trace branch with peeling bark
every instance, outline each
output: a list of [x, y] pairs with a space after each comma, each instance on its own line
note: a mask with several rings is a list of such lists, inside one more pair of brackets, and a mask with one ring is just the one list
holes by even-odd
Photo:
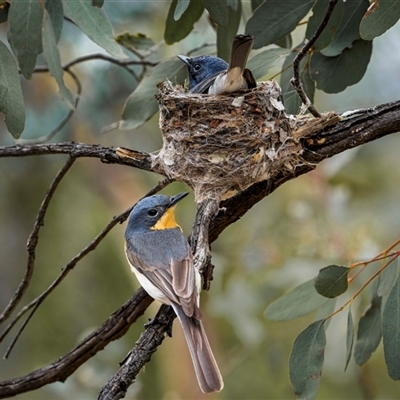
[[[377, 106], [373, 108], [347, 113], [329, 123], [318, 121], [302, 124], [293, 134], [302, 146], [302, 156], [307, 162], [291, 171], [287, 170], [278, 171], [268, 179], [254, 184], [230, 198], [221, 201], [217, 210], [213, 210], [213, 218], [209, 221], [208, 242], [213, 243], [224, 229], [242, 217], [250, 208], [284, 183], [314, 169], [322, 160], [387, 135], [400, 131], [400, 101]], [[56, 381], [64, 381], [81, 365], [112, 341], [122, 336], [144, 311], [153, 300], [143, 290], [139, 290], [131, 299], [112, 315], [101, 327], [86, 338], [75, 348], [55, 362], [22, 377], [0, 382], [0, 398], [8, 397], [35, 389]], [[56, 144], [0, 147], [0, 157], [16, 157], [53, 154], [68, 155], [73, 159], [87, 157], [97, 158], [102, 162], [129, 166], [163, 174], [162, 170], [152, 165], [152, 156], [146, 153], [132, 150], [123, 150], [124, 156], [120, 157], [114, 148], [76, 143], [62, 143]], [[145, 330], [138, 344], [117, 373], [102, 390], [100, 399], [123, 397], [128, 385], [133, 382], [138, 372], [161, 343], [169, 329], [167, 323]], [[198, 239], [202, 213], [198, 212], [193, 228], [192, 245], [195, 247]], [[168, 307], [162, 307], [158, 316], [160, 320], [171, 321], [174, 316]], [[125, 382], [126, 385], [117, 386], [116, 382]]]

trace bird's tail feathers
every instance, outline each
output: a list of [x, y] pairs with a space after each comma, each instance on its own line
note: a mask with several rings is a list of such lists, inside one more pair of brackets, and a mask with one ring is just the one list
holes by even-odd
[[174, 310], [178, 317], [182, 326], [183, 330], [188, 346], [193, 363], [199, 385], [201, 389], [204, 393], [218, 392], [222, 390], [224, 385], [223, 380], [208, 341], [202, 322], [192, 317], [188, 317], [179, 306], [173, 306]]

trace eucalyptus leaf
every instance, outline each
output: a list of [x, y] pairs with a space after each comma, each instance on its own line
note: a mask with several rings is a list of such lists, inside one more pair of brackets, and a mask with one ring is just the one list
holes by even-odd
[[351, 48], [354, 42], [360, 39], [359, 26], [363, 16], [369, 7], [369, 0], [353, 0], [349, 1], [343, 2], [343, 16], [339, 28], [337, 29], [333, 39], [328, 46], [321, 50], [322, 54], [328, 57], [335, 57], [342, 53], [343, 49]]
[[381, 331], [381, 312], [382, 298], [378, 296], [374, 296], [370, 305], [363, 316], [360, 319], [358, 326], [357, 337], [354, 349], [354, 357], [355, 361], [358, 365], [362, 365], [369, 359], [371, 355], [376, 349], [380, 342], [382, 334]]
[[398, 262], [398, 258], [393, 261], [380, 273], [378, 282], [377, 295], [382, 296], [388, 295], [393, 287], [397, 281], [399, 275]]
[[315, 279], [315, 287], [318, 293], [325, 297], [334, 298], [340, 295], [346, 291], [348, 287], [348, 283], [347, 279], [348, 273], [350, 269], [346, 267], [334, 265], [330, 265], [325, 267], [320, 270], [318, 275]]
[[183, 14], [189, 6], [190, 2], [190, 0], [177, 0], [177, 2], [174, 13], [174, 20], [176, 21], [180, 19]]
[[292, 383], [295, 395], [297, 399], [305, 399], [310, 400], [315, 399], [319, 386], [324, 359], [324, 352], [326, 344], [326, 339], [324, 321], [315, 321], [304, 330], [300, 334], [295, 340], [289, 362], [289, 367], [290, 379]]
[[400, 18], [400, 0], [381, 0], [372, 2], [371, 6], [362, 18], [360, 26], [360, 36], [365, 40], [371, 40], [378, 36], [380, 36], [393, 26]]
[[132, 94], [130, 95], [125, 103], [122, 114], [122, 119], [119, 125], [120, 129], [127, 130], [135, 129], [143, 124], [155, 114], [158, 110], [158, 104], [154, 96], [158, 93], [157, 84], [166, 79], [173, 81], [183, 82], [186, 75], [186, 67], [179, 59], [175, 58], [162, 62], [155, 67], [148, 76], [143, 79]]
[[62, 68], [61, 63], [59, 52], [56, 45], [56, 39], [51, 21], [48, 13], [45, 9], [44, 15], [43, 28], [43, 45], [44, 53], [50, 73], [56, 80], [59, 88], [59, 93], [64, 100], [71, 109], [75, 109], [75, 101], [74, 97], [70, 91], [65, 85], [63, 77], [64, 73]]
[[62, 2], [61, 0], [52, 0], [50, 1], [46, 1], [45, 4], [45, 8], [47, 11], [49, 15], [56, 40], [57, 44], [59, 40], [61, 35], [63, 25], [64, 17]]
[[317, 83], [317, 88], [322, 90], [327, 93], [339, 93], [348, 87], [357, 83], [362, 79], [367, 69], [371, 57], [372, 49], [372, 42], [369, 41], [357, 40], [353, 45], [351, 49], [345, 49], [338, 57], [327, 57], [320, 53], [313, 53], [311, 60], [311, 77]]
[[93, 6], [101, 8], [103, 5], [104, 4], [104, 0], [91, 0], [92, 2], [92, 4]]
[[[338, 1], [330, 17], [326, 26], [316, 41], [313, 46], [313, 51], [318, 51], [328, 46], [332, 41], [334, 37], [336, 32], [339, 30], [343, 16], [344, 6], [345, 2], [341, 1]], [[312, 10], [312, 15], [309, 19], [307, 26], [306, 37], [309, 41], [315, 32], [325, 16], [329, 3], [325, 0], [317, 0]]]
[[179, 20], [174, 19], [175, 10], [177, 6], [177, 0], [173, 0], [169, 9], [166, 21], [164, 35], [165, 42], [168, 44], [172, 44], [181, 40], [187, 36], [193, 29], [194, 23], [198, 21], [203, 13], [204, 7], [201, 1], [191, 1], [188, 7], [179, 19]]
[[286, 56], [290, 54], [289, 50], [281, 48], [273, 48], [262, 51], [258, 53], [248, 61], [247, 66], [252, 72], [255, 79], [259, 79], [267, 74], [269, 70], [279, 62]]
[[314, 281], [310, 280], [296, 287], [286, 294], [273, 302], [266, 308], [265, 315], [267, 319], [278, 321], [285, 321], [297, 318], [308, 314], [320, 308], [328, 299], [317, 293], [314, 286]]
[[224, 28], [217, 26], [216, 30], [217, 34], [217, 52], [219, 57], [227, 61], [229, 61], [232, 43], [233, 39], [236, 34], [238, 30], [242, 14], [241, 4], [239, 1], [239, 5], [236, 9], [232, 7], [228, 6], [228, 12], [229, 24]]
[[293, 31], [301, 20], [310, 10], [313, 5], [315, 0], [298, 0], [277, 2], [271, 0], [267, 0], [255, 9], [253, 14], [247, 22], [245, 32], [254, 35], [254, 48], [257, 49], [272, 44]]
[[400, 279], [396, 278], [395, 284], [391, 290], [386, 302], [382, 319], [382, 331], [383, 341], [385, 360], [389, 376], [394, 380], [400, 380]]
[[64, 0], [63, 2], [65, 14], [74, 21], [89, 38], [112, 55], [119, 58], [127, 58], [127, 57], [114, 39], [111, 23], [102, 9], [97, 7], [94, 7], [89, 0], [73, 0], [75, 1]]
[[20, 77], [18, 71], [18, 67], [12, 55], [5, 44], [1, 40], [0, 43], [0, 111], [4, 116], [7, 128], [14, 138], [18, 139], [24, 128], [25, 124], [25, 110], [24, 103], [20, 81]]
[[227, 0], [201, 0], [204, 6], [209, 13], [211, 18], [219, 27], [223, 28], [227, 27], [228, 23], [228, 7]]
[[10, 3], [1, 3], [0, 1], [0, 23], [6, 22], [8, 19], [8, 14], [10, 6]]
[[346, 371], [352, 355], [353, 346], [354, 342], [354, 325], [352, 316], [351, 312], [351, 308], [349, 308], [348, 316], [347, 321], [347, 325], [346, 346], [346, 361], [344, 370]]
[[43, 8], [39, 0], [16, 0], [11, 3], [8, 17], [10, 41], [13, 51], [17, 58], [21, 72], [26, 79], [30, 79], [36, 64], [36, 60], [40, 50], [42, 38], [42, 34]]

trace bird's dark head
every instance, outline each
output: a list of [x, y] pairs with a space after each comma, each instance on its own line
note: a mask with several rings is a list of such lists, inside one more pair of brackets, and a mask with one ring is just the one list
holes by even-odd
[[188, 193], [184, 192], [171, 197], [163, 195], [156, 195], [144, 198], [138, 202], [131, 212], [125, 234], [126, 237], [134, 233], [135, 234], [152, 230], [160, 230], [179, 227], [175, 220], [175, 205], [182, 199], [188, 195]]
[[177, 55], [179, 59], [186, 64], [188, 70], [189, 80], [189, 89], [191, 89], [199, 83], [217, 73], [227, 70], [229, 64], [219, 57], [207, 55], [203, 55], [192, 58], [181, 55]]

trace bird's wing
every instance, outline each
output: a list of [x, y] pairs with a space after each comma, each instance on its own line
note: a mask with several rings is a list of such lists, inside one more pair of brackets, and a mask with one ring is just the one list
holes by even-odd
[[[198, 307], [199, 289], [196, 284], [196, 271], [194, 266], [190, 249], [184, 237], [185, 242], [185, 246], [181, 243], [164, 243], [158, 248], [151, 248], [149, 253], [142, 250], [148, 248], [145, 243], [140, 243], [145, 240], [145, 237], [136, 238], [134, 245], [129, 238], [126, 245], [126, 253], [129, 263], [135, 268], [157, 289], [166, 297], [165, 301], [168, 305], [172, 302], [181, 306], [186, 315], [201, 318], [201, 314]], [[175, 251], [178, 247], [181, 251]]]
[[189, 93], [193, 93], [206, 94], [208, 93], [208, 89], [212, 86], [217, 76], [225, 72], [223, 70], [222, 72], [218, 72], [207, 78], [202, 81], [191, 89], [190, 88]]

